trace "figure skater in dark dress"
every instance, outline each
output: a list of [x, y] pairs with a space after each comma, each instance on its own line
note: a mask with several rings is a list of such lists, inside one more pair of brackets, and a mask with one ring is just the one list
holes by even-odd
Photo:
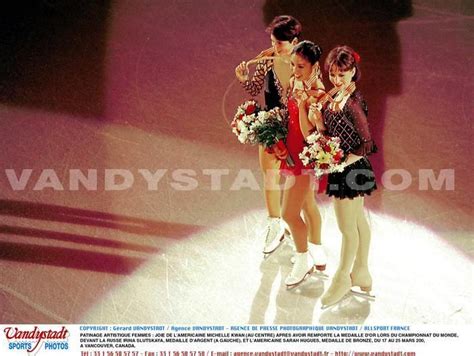
[[[253, 76], [249, 79], [248, 63], [242, 62], [235, 69], [236, 76], [248, 93], [255, 97], [264, 88], [265, 104], [266, 110], [278, 107], [282, 109], [286, 109], [291, 74], [290, 55], [300, 36], [302, 27], [298, 20], [290, 16], [276, 16], [267, 29], [270, 34], [272, 48], [262, 52], [259, 56]], [[266, 151], [264, 147], [259, 145], [259, 162], [264, 178], [264, 195], [268, 216], [267, 227], [265, 233], [265, 245], [263, 251], [266, 256], [274, 252], [281, 244], [284, 238], [285, 226], [281, 218], [281, 192], [279, 186], [279, 170], [281, 161], [277, 159], [274, 153]]]
[[370, 162], [366, 157], [377, 150], [371, 137], [367, 121], [368, 107], [361, 94], [356, 88], [355, 83], [361, 76], [359, 65], [360, 57], [353, 49], [347, 46], [338, 46], [331, 51], [325, 61], [325, 69], [328, 73], [330, 81], [338, 91], [331, 99], [319, 104], [311, 104], [309, 117], [319, 123], [326, 135], [333, 137], [339, 137], [346, 157], [346, 166], [343, 172], [329, 173], [326, 194], [334, 197], [334, 205], [338, 226], [342, 234], [342, 241], [339, 265], [329, 288], [323, 295], [321, 300], [323, 307], [337, 303], [355, 286], [368, 293], [372, 287], [372, 280], [368, 267], [368, 258], [371, 235], [370, 228], [364, 213], [364, 196], [369, 195], [376, 189], [375, 177]]

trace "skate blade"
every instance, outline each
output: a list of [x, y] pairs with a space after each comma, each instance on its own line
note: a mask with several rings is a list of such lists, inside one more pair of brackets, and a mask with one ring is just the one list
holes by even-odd
[[288, 285], [286, 285], [287, 289], [287, 290], [291, 290], [299, 286], [304, 282], [312, 275], [313, 271], [313, 269], [311, 269], [311, 270], [307, 272], [303, 278], [303, 279], [298, 282], [294, 284]]
[[351, 294], [350, 290], [349, 292], [345, 294], [342, 298], [335, 302], [331, 304], [325, 305], [321, 305], [321, 309], [323, 310], [328, 309], [330, 308], [338, 305], [345, 300], [351, 295]]
[[316, 270], [313, 274], [314, 277], [317, 277], [323, 279], [329, 279], [329, 275], [323, 272], [324, 271]]
[[359, 296], [365, 298], [369, 300], [374, 300], [376, 299], [375, 295], [374, 295], [369, 292], [362, 292], [351, 289], [350, 292], [352, 294], [356, 296]]
[[268, 259], [271, 255], [277, 251], [283, 244], [285, 239], [285, 237], [283, 234], [282, 237], [280, 239], [279, 243], [272, 251], [268, 252], [263, 252], [264, 257], [263, 255], [264, 260]]

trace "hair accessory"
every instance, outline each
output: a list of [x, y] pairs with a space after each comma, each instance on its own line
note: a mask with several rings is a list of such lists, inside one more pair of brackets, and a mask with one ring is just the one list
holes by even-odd
[[360, 63], [361, 58], [359, 54], [355, 51], [353, 51], [353, 56], [355, 60], [356, 63]]

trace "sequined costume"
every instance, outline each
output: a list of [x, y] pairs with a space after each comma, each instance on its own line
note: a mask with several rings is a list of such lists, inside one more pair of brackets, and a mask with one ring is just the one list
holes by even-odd
[[242, 84], [244, 88], [250, 95], [257, 96], [264, 87], [265, 106], [265, 110], [269, 110], [278, 107], [283, 109], [286, 108], [287, 102], [287, 98], [284, 94], [284, 90], [278, 78], [275, 73], [272, 60], [266, 60], [257, 62], [255, 71], [251, 79], [244, 82]]
[[286, 144], [288, 152], [294, 162], [294, 166], [289, 166], [286, 161], [282, 161], [281, 169], [284, 174], [301, 175], [304, 168], [303, 164], [298, 155], [302, 152], [305, 145], [305, 140], [301, 131], [299, 119], [299, 108], [297, 102], [293, 97], [288, 100], [288, 114], [289, 118], [288, 123], [288, 134], [286, 140]]
[[333, 137], [339, 137], [341, 140], [341, 147], [345, 154], [353, 153], [364, 157], [346, 166], [343, 172], [329, 174], [326, 192], [329, 196], [334, 196], [341, 199], [347, 198], [351, 199], [358, 196], [370, 195], [372, 191], [377, 189], [374, 173], [370, 163], [366, 156], [376, 152], [376, 147], [371, 138], [367, 120], [368, 110], [367, 105], [360, 92], [356, 90], [350, 96], [342, 109], [338, 111], [334, 111], [328, 106], [324, 108], [323, 113], [324, 122], [327, 130], [326, 134]]

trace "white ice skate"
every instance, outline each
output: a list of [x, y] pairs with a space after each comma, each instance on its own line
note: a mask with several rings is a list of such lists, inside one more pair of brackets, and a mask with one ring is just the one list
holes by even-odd
[[[330, 277], [326, 274], [324, 272], [326, 268], [327, 261], [327, 257], [325, 249], [322, 245], [318, 245], [310, 242], [308, 242], [308, 250], [314, 262], [315, 270], [316, 273], [319, 277], [328, 278]], [[293, 265], [296, 260], [296, 255], [293, 255], [290, 260]]]
[[289, 276], [285, 279], [285, 283], [288, 289], [295, 288], [306, 280], [310, 275], [316, 271], [316, 267], [313, 258], [309, 252], [304, 252], [302, 253], [296, 253], [295, 258], [295, 262]]
[[267, 226], [265, 232], [265, 245], [263, 251], [265, 260], [273, 253], [281, 246], [285, 238], [285, 227], [283, 223], [281, 218], [268, 217]]

